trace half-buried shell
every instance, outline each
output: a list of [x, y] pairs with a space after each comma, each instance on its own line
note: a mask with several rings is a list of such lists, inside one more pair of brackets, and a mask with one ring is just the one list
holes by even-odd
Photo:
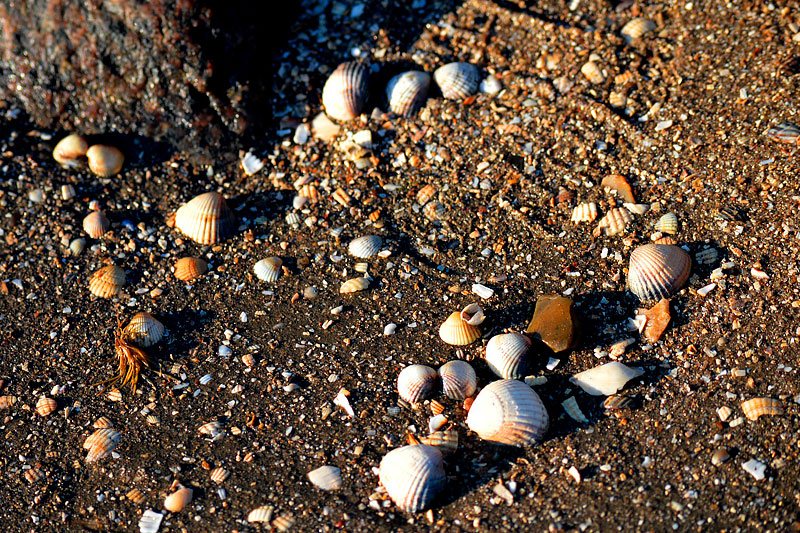
[[383, 239], [379, 236], [375, 235], [365, 235], [352, 240], [348, 246], [348, 250], [351, 255], [357, 258], [367, 259], [378, 253], [383, 243]]
[[581, 388], [590, 395], [603, 395], [608, 396], [614, 394], [625, 386], [627, 382], [642, 375], [645, 372], [640, 368], [632, 368], [615, 361], [576, 374], [570, 378], [570, 381]]
[[339, 290], [340, 294], [346, 294], [358, 292], [366, 290], [369, 286], [369, 279], [362, 277], [353, 278], [344, 282], [341, 286]]
[[397, 380], [397, 387], [400, 397], [407, 402], [414, 404], [418, 403], [433, 396], [436, 390], [437, 382], [437, 373], [433, 368], [423, 365], [415, 364], [404, 368], [399, 374]]
[[120, 266], [110, 265], [100, 269], [93, 274], [89, 283], [89, 289], [92, 294], [100, 298], [111, 298], [119, 294], [122, 288], [125, 284], [125, 271]]
[[224, 198], [218, 192], [207, 192], [197, 196], [179, 208], [175, 215], [175, 227], [188, 237], [198, 243], [206, 245], [220, 242], [232, 234], [234, 221], [230, 210]]
[[602, 234], [608, 236], [612, 236], [623, 232], [627, 226], [634, 218], [632, 213], [626, 207], [612, 208], [599, 222], [597, 227], [593, 232], [594, 237]]
[[443, 392], [448, 398], [456, 400], [461, 400], [474, 395], [477, 389], [477, 377], [475, 371], [471, 365], [465, 361], [459, 360], [454, 360], [446, 363], [439, 368], [438, 373], [441, 379]]
[[667, 213], [662, 216], [659, 219], [655, 224], [655, 230], [671, 235], [675, 235], [677, 233], [679, 224], [677, 215], [674, 213]]
[[435, 70], [433, 77], [440, 89], [445, 99], [462, 100], [473, 94], [477, 91], [480, 81], [480, 73], [477, 67], [471, 64], [463, 62], [456, 62], [447, 64]]
[[208, 270], [208, 263], [202, 259], [193, 257], [185, 257], [178, 260], [175, 265], [174, 274], [177, 279], [187, 282], [191, 281], [199, 277]]
[[121, 151], [115, 147], [104, 145], [94, 145], [89, 147], [86, 153], [90, 170], [96, 175], [102, 177], [109, 177], [118, 173], [121, 169], [124, 161], [124, 157]]
[[392, 112], [405, 117], [410, 117], [417, 113], [424, 103], [427, 96], [431, 78], [429, 74], [419, 71], [410, 71], [394, 76], [389, 82], [386, 89], [386, 94], [390, 109]]
[[508, 333], [494, 336], [487, 342], [485, 357], [488, 367], [497, 375], [506, 379], [518, 379], [525, 376], [529, 368], [529, 363], [527, 355], [532, 345], [530, 338], [520, 333]]
[[135, 315], [124, 329], [123, 332], [127, 340], [140, 347], [145, 348], [149, 347], [157, 343], [163, 338], [165, 331], [164, 325], [150, 314], [145, 312], [140, 312]]
[[531, 445], [543, 437], [549, 427], [549, 419], [546, 409], [538, 395], [528, 386], [520, 381], [506, 379], [493, 382], [487, 386], [478, 394], [469, 411], [467, 421], [469, 428], [485, 440], [516, 446]]
[[368, 98], [369, 73], [365, 65], [358, 62], [347, 62], [339, 65], [329, 77], [324, 85], [322, 95], [322, 102], [327, 115], [337, 120], [346, 121], [352, 120], [360, 114]]
[[656, 26], [654, 22], [648, 19], [639, 17], [640, 18], [634, 18], [624, 25], [620, 33], [629, 43], [639, 38], [646, 33], [656, 28]]
[[53, 158], [61, 165], [67, 167], [75, 167], [79, 166], [78, 159], [86, 155], [88, 148], [88, 143], [84, 138], [76, 134], [70, 134], [57, 143], [53, 151]]
[[269, 282], [275, 282], [279, 277], [282, 270], [282, 260], [277, 257], [269, 257], [255, 262], [253, 269], [256, 277], [262, 281]]
[[338, 467], [326, 465], [308, 472], [307, 476], [310, 482], [317, 487], [325, 491], [338, 490], [342, 485], [341, 471]]
[[442, 431], [437, 431], [432, 433], [426, 437], [420, 438], [420, 443], [436, 447], [445, 455], [457, 451], [459, 438], [457, 430], [451, 429]]
[[675, 245], [655, 244], [646, 244], [633, 250], [630, 259], [627, 284], [629, 289], [642, 300], [658, 299], [667, 298], [681, 288], [689, 278], [691, 267], [691, 259], [687, 252]]
[[423, 444], [416, 444], [398, 448], [389, 452], [381, 461], [379, 471], [379, 480], [391, 498], [401, 510], [409, 512], [417, 512], [427, 508], [444, 488], [446, 484], [446, 478], [443, 465], [442, 454], [437, 448]]
[[746, 401], [741, 404], [741, 407], [745, 415], [749, 420], [754, 421], [760, 417], [765, 415], [774, 416], [783, 414], [784, 410], [782, 401], [774, 399], [761, 397], [763, 398], [754, 398]]
[[193, 495], [193, 490], [189, 488], [181, 486], [178, 490], [167, 496], [164, 501], [164, 508], [171, 512], [180, 512], [191, 502]]
[[110, 222], [103, 211], [94, 211], [83, 219], [83, 230], [92, 238], [97, 239], [107, 232], [110, 226]]

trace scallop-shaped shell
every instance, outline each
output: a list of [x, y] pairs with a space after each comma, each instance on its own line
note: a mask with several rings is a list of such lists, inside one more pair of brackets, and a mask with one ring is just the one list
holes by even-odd
[[122, 288], [125, 284], [125, 271], [120, 266], [110, 265], [100, 269], [93, 274], [89, 283], [89, 289], [92, 294], [100, 298], [111, 298], [119, 294]]
[[110, 389], [107, 393], [107, 399], [113, 402], [121, 402], [122, 400], [122, 395], [121, 390], [115, 387]]
[[652, 241], [656, 244], [669, 245], [676, 245], [677, 241], [674, 237], [670, 236], [664, 236], [660, 234], [654, 234], [659, 236]]
[[165, 328], [163, 324], [148, 313], [144, 312], [140, 312], [135, 315], [124, 329], [123, 333], [128, 340], [139, 347], [146, 348], [158, 343], [163, 337], [165, 332]]
[[222, 467], [214, 468], [210, 473], [210, 479], [214, 482], [219, 484], [224, 482], [230, 476], [230, 472], [226, 469]]
[[421, 443], [436, 447], [445, 455], [457, 451], [459, 438], [457, 430], [449, 429], [451, 430], [437, 431], [432, 433], [428, 436], [420, 439]]
[[102, 177], [109, 177], [118, 173], [121, 169], [124, 161], [124, 157], [121, 151], [115, 147], [104, 145], [94, 145], [89, 147], [86, 153], [90, 170], [96, 175]]
[[307, 475], [310, 482], [318, 488], [328, 491], [333, 490], [338, 490], [342, 485], [341, 471], [338, 467], [326, 465], [310, 471]]
[[0, 396], [0, 408], [4, 409], [9, 408], [17, 402], [18, 398], [14, 396]]
[[145, 500], [145, 496], [138, 488], [134, 488], [126, 493], [126, 497], [131, 501], [137, 504], [142, 504]]
[[800, 139], [800, 127], [790, 122], [783, 122], [767, 130], [766, 134], [771, 140], [783, 143], [792, 144], [797, 144]]
[[416, 196], [416, 200], [418, 205], [422, 206], [426, 204], [430, 200], [431, 200], [437, 191], [436, 187], [432, 184], [428, 184], [423, 187], [417, 192]]
[[429, 203], [424, 207], [422, 211], [424, 216], [429, 220], [434, 221], [441, 220], [444, 216], [446, 212], [446, 208], [442, 203], [433, 201]]
[[660, 217], [658, 221], [656, 221], [655, 226], [656, 230], [670, 235], [674, 235], [677, 233], [679, 224], [677, 215], [674, 213], [667, 213]]
[[193, 490], [186, 487], [182, 487], [177, 490], [165, 498], [164, 503], [164, 508], [171, 512], [180, 512], [191, 502], [193, 495]]
[[87, 464], [104, 458], [111, 454], [121, 440], [121, 433], [110, 428], [104, 428], [97, 430], [87, 438], [83, 446], [84, 448], [89, 450], [86, 459]]
[[41, 416], [47, 416], [54, 412], [57, 408], [57, 403], [55, 399], [46, 397], [42, 397], [37, 401], [36, 408], [37, 413]]
[[293, 517], [290, 513], [284, 512], [274, 519], [271, 524], [273, 528], [280, 533], [283, 533], [289, 530], [294, 525], [295, 521]]
[[640, 18], [634, 18], [624, 25], [620, 33], [629, 43], [639, 38], [646, 33], [656, 28], [656, 26], [654, 22], [648, 19], [639, 17]]
[[437, 448], [422, 444], [416, 444], [398, 448], [389, 452], [381, 461], [379, 471], [379, 480], [391, 498], [401, 510], [409, 512], [417, 512], [427, 508], [444, 488], [446, 484], [446, 479], [441, 452]]
[[347, 121], [351, 120], [359, 115], [368, 98], [369, 73], [365, 65], [358, 62], [347, 62], [339, 65], [328, 78], [323, 88], [322, 101], [327, 115], [337, 120]]
[[76, 256], [80, 255], [86, 246], [86, 240], [82, 238], [77, 238], [72, 240], [69, 244], [70, 255]]
[[179, 208], [175, 216], [175, 227], [188, 237], [198, 243], [206, 245], [220, 242], [232, 234], [234, 221], [230, 210], [224, 198], [218, 192], [207, 192], [197, 196]]
[[431, 78], [429, 74], [419, 71], [410, 71], [394, 76], [389, 82], [386, 89], [387, 99], [389, 103], [389, 107], [392, 112], [405, 117], [411, 117], [419, 110], [424, 103], [427, 96]]
[[529, 367], [527, 355], [532, 345], [530, 338], [520, 333], [508, 333], [497, 335], [491, 338], [486, 346], [485, 359], [490, 369], [497, 375], [505, 379], [518, 379], [525, 376]]
[[248, 514], [247, 518], [248, 522], [254, 523], [261, 522], [269, 522], [272, 518], [274, 510], [273, 506], [264, 505], [251, 510]]
[[262, 281], [269, 282], [273, 282], [277, 280], [281, 274], [283, 261], [277, 257], [269, 257], [258, 261], [254, 265], [253, 270], [256, 276]]
[[586, 222], [590, 222], [596, 219], [597, 215], [597, 207], [595, 202], [585, 202], [576, 206], [573, 210], [571, 221], [575, 223]]
[[208, 263], [202, 259], [193, 257], [185, 257], [178, 260], [175, 265], [174, 274], [177, 279], [187, 282], [194, 280], [203, 274], [208, 271]]
[[104, 212], [100, 211], [94, 211], [83, 219], [83, 230], [92, 238], [98, 239], [109, 230], [110, 223]]
[[96, 429], [109, 428], [113, 428], [113, 423], [108, 417], [102, 416], [93, 423], [93, 427]]
[[412, 404], [418, 403], [433, 396], [436, 390], [437, 382], [437, 373], [433, 368], [423, 365], [415, 364], [404, 368], [399, 374], [397, 380], [397, 389], [399, 394], [402, 399]]
[[351, 255], [357, 258], [367, 259], [373, 256], [379, 252], [383, 243], [383, 239], [379, 236], [375, 235], [365, 235], [352, 240], [348, 246], [348, 250]]
[[612, 236], [623, 232], [627, 226], [634, 218], [632, 213], [625, 207], [612, 208], [601, 220], [593, 233], [596, 236], [602, 235]]
[[458, 312], [453, 312], [439, 328], [439, 335], [442, 340], [449, 345], [460, 346], [471, 344], [481, 336], [481, 331], [479, 327], [471, 325], [462, 319], [462, 313]]
[[160, 424], [160, 420], [158, 416], [157, 415], [149, 414], [147, 416], [145, 420], [147, 424], [152, 426], [156, 426]]
[[222, 424], [218, 421], [212, 421], [207, 423], [200, 426], [198, 430], [200, 434], [208, 435], [214, 438], [222, 434]]
[[448, 398], [456, 400], [461, 400], [474, 395], [477, 389], [477, 377], [475, 371], [471, 365], [465, 361], [459, 360], [454, 360], [446, 363], [439, 368], [438, 373], [441, 379], [443, 392]]
[[32, 484], [40, 480], [44, 477], [44, 473], [40, 469], [36, 468], [32, 468], [24, 471], [24, 476], [28, 482]]
[[70, 134], [57, 143], [53, 151], [53, 158], [60, 164], [64, 166], [71, 167], [78, 166], [78, 158], [85, 156], [88, 149], [88, 143], [84, 138], [76, 134]]
[[602, 84], [605, 80], [605, 76], [602, 71], [599, 65], [594, 61], [589, 61], [581, 67], [581, 71], [584, 76], [593, 84]]
[[691, 260], [688, 254], [681, 248], [673, 245], [653, 244], [646, 244], [635, 249], [632, 253], [630, 259], [627, 284], [629, 289], [642, 300], [667, 298], [682, 287], [688, 279], [691, 268]]
[[784, 410], [782, 402], [778, 400], [770, 398], [753, 398], [742, 403], [741, 407], [745, 415], [749, 420], [753, 421], [757, 420], [760, 416], [765, 415], [775, 416], [783, 414]]
[[569, 379], [573, 384], [577, 385], [590, 395], [603, 395], [608, 396], [613, 394], [622, 389], [627, 382], [642, 375], [645, 372], [640, 368], [631, 368], [621, 363], [614, 361], [576, 374]]
[[456, 62], [447, 64], [435, 70], [433, 76], [434, 80], [440, 89], [445, 99], [462, 100], [473, 94], [477, 91], [480, 81], [480, 73], [477, 67], [471, 64], [463, 62]]
[[340, 294], [345, 294], [357, 292], [365, 290], [369, 287], [369, 279], [362, 277], [358, 277], [345, 281], [341, 286], [339, 290]]
[[468, 427], [483, 439], [513, 446], [523, 446], [533, 444], [544, 436], [549, 426], [549, 418], [546, 410], [538, 395], [528, 386], [520, 381], [505, 379], [491, 383], [481, 390], [470, 408], [467, 419]]

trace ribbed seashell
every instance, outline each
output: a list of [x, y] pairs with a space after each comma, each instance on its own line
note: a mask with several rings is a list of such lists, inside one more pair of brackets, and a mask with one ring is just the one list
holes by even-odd
[[107, 417], [103, 416], [98, 419], [92, 424], [95, 429], [113, 428], [113, 422]]
[[593, 235], [598, 236], [602, 234], [608, 236], [612, 236], [623, 232], [627, 226], [634, 218], [632, 213], [626, 207], [618, 207], [610, 210], [599, 222], [595, 230], [593, 231]]
[[471, 325], [466, 321], [462, 319], [462, 312], [453, 312], [439, 328], [439, 337], [446, 343], [450, 345], [461, 346], [470, 344], [476, 340], [481, 336], [481, 331], [479, 327]]
[[590, 222], [596, 219], [597, 215], [597, 207], [595, 202], [585, 202], [576, 206], [573, 210], [571, 221], [575, 223], [586, 222]]
[[612, 394], [606, 398], [603, 402], [603, 407], [607, 410], [612, 411], [616, 410], [629, 409], [633, 405], [633, 401], [630, 397], [616, 394]]
[[70, 134], [57, 143], [53, 151], [53, 158], [60, 164], [64, 166], [71, 167], [79, 166], [78, 159], [86, 155], [88, 148], [88, 143], [84, 138], [76, 134]]
[[44, 477], [44, 473], [38, 468], [32, 468], [24, 471], [24, 476], [28, 482], [32, 484], [40, 480]]
[[358, 62], [347, 62], [339, 65], [328, 78], [323, 88], [322, 97], [322, 103], [328, 116], [337, 120], [348, 121], [353, 119], [359, 115], [368, 98], [369, 73], [365, 65]]
[[241, 358], [243, 364], [249, 368], [253, 367], [255, 364], [255, 359], [253, 355], [248, 353], [244, 354]]
[[86, 246], [86, 240], [82, 238], [77, 238], [72, 240], [69, 244], [70, 255], [76, 256], [80, 255]]
[[126, 497], [131, 501], [137, 504], [142, 504], [145, 500], [145, 496], [138, 488], [134, 488], [126, 493]]
[[318, 488], [328, 491], [333, 490], [338, 490], [342, 485], [341, 471], [338, 467], [326, 465], [310, 471], [307, 475], [310, 482]]
[[797, 144], [800, 139], [800, 127], [790, 122], [782, 122], [776, 126], [768, 129], [766, 134], [771, 140], [783, 143], [792, 144]]
[[527, 355], [532, 345], [531, 339], [522, 333], [507, 333], [497, 335], [491, 338], [486, 346], [485, 358], [489, 367], [496, 375], [506, 379], [518, 379], [524, 377], [529, 369], [529, 363]]
[[434, 221], [441, 220], [444, 216], [446, 212], [446, 208], [443, 204], [439, 202], [434, 201], [429, 203], [424, 207], [422, 211], [424, 216], [429, 220]]
[[60, 191], [62, 200], [66, 201], [71, 199], [77, 194], [72, 184], [66, 184], [61, 186]]
[[441, 379], [443, 392], [448, 398], [456, 400], [461, 400], [474, 395], [477, 389], [477, 376], [472, 366], [465, 361], [459, 360], [454, 360], [446, 363], [439, 368], [438, 373]]
[[431, 397], [435, 393], [437, 384], [437, 373], [433, 368], [423, 365], [415, 364], [404, 368], [399, 374], [397, 380], [397, 389], [399, 394], [402, 399], [412, 404], [415, 404]]
[[681, 288], [688, 279], [691, 268], [691, 260], [688, 254], [678, 246], [658, 244], [646, 244], [633, 250], [630, 259], [627, 284], [629, 289], [642, 300], [658, 300], [668, 297]]
[[274, 519], [271, 524], [273, 528], [280, 533], [288, 531], [295, 524], [295, 520], [291, 514], [287, 512], [284, 512]]
[[386, 90], [386, 94], [390, 110], [394, 113], [406, 117], [411, 117], [421, 108], [424, 103], [427, 96], [431, 78], [429, 74], [419, 71], [410, 71], [394, 76], [388, 83]]
[[348, 250], [351, 255], [357, 258], [367, 259], [373, 256], [379, 252], [383, 243], [383, 239], [379, 236], [375, 235], [365, 235], [352, 240], [348, 246]]
[[198, 430], [200, 434], [208, 435], [214, 438], [222, 434], [222, 426], [220, 422], [216, 421], [212, 421], [202, 425]]
[[770, 398], [753, 398], [742, 403], [741, 406], [742, 410], [747, 418], [752, 421], [756, 420], [761, 416], [766, 415], [775, 416], [783, 414], [784, 410], [782, 402], [778, 400]]
[[269, 522], [272, 518], [274, 510], [273, 506], [264, 505], [251, 510], [248, 514], [247, 518], [248, 522], [254, 523], [261, 522]]
[[148, 313], [144, 312], [140, 312], [135, 315], [124, 329], [123, 333], [129, 341], [138, 346], [144, 348], [149, 347], [159, 342], [163, 337], [165, 332], [165, 328], [163, 324]]
[[93, 274], [89, 283], [89, 289], [92, 294], [100, 298], [111, 298], [119, 294], [122, 288], [125, 284], [125, 271], [121, 267], [113, 265], [109, 265], [100, 269]]
[[278, 257], [269, 257], [258, 261], [254, 265], [253, 270], [257, 278], [266, 282], [273, 282], [277, 280], [281, 274], [283, 261]]
[[544, 436], [549, 426], [549, 419], [546, 409], [537, 394], [528, 386], [521, 381], [504, 379], [492, 383], [482, 389], [471, 406], [467, 418], [467, 423], [470, 429], [486, 440], [514, 446], [523, 446], [533, 444]]
[[55, 399], [46, 397], [41, 397], [37, 402], [36, 406], [36, 410], [39, 415], [44, 417], [49, 415], [54, 412], [57, 408], [57, 403]]
[[677, 240], [671, 236], [664, 236], [660, 233], [654, 234], [659, 236], [653, 240], [653, 244], [672, 245], [677, 245]]
[[639, 38], [646, 33], [656, 28], [656, 26], [654, 22], [648, 19], [639, 17], [631, 20], [623, 26], [620, 33], [626, 41], [631, 42]]
[[416, 200], [419, 206], [423, 206], [436, 195], [437, 189], [432, 184], [428, 184], [423, 187], [417, 192], [416, 196]]
[[401, 510], [409, 512], [417, 512], [427, 508], [444, 488], [446, 484], [446, 478], [443, 466], [442, 454], [437, 448], [423, 444], [416, 444], [398, 448], [389, 452], [381, 461], [379, 471], [379, 480], [391, 498]]
[[224, 482], [230, 476], [230, 472], [226, 469], [222, 467], [214, 468], [210, 473], [210, 479], [214, 482], [219, 484]]
[[463, 62], [450, 63], [438, 68], [434, 71], [433, 78], [440, 89], [445, 99], [462, 100], [470, 96], [476, 92], [480, 83], [480, 73], [477, 67], [469, 63]]
[[589, 61], [581, 67], [581, 73], [593, 84], [602, 84], [605, 80], [605, 76], [602, 71], [598, 64], [594, 61]]
[[437, 431], [432, 433], [426, 437], [420, 438], [420, 443], [436, 447], [445, 455], [453, 452], [457, 450], [459, 441], [458, 432], [455, 430], [449, 429], [451, 430]]
[[662, 216], [659, 219], [655, 224], [655, 229], [663, 233], [674, 235], [677, 233], [679, 224], [677, 215], [674, 213], [667, 213]]
[[160, 420], [158, 416], [157, 415], [149, 414], [146, 418], [145, 420], [148, 424], [152, 426], [156, 426], [160, 424]]
[[110, 428], [103, 428], [97, 430], [87, 438], [83, 446], [84, 448], [89, 450], [85, 462], [90, 463], [105, 458], [114, 450], [121, 439], [121, 433]]
[[638, 215], [643, 215], [650, 210], [650, 204], [634, 203], [626, 202], [622, 205], [632, 213]]
[[621, 363], [614, 361], [576, 374], [570, 378], [571, 382], [580, 387], [586, 392], [591, 395], [611, 395], [622, 389], [628, 381], [640, 376], [645, 372], [640, 368], [631, 368]]
[[164, 508], [171, 512], [180, 512], [191, 502], [193, 495], [193, 490], [186, 487], [180, 487], [180, 488], [165, 498], [164, 503]]
[[429, 406], [433, 415], [437, 415], [441, 414], [445, 411], [445, 407], [443, 404], [436, 400], [431, 400], [430, 404]]
[[340, 294], [345, 294], [357, 292], [365, 290], [369, 287], [369, 279], [362, 277], [358, 277], [345, 281], [341, 286], [339, 290]]
[[208, 271], [208, 263], [202, 259], [193, 257], [185, 257], [178, 260], [175, 265], [174, 274], [177, 279], [187, 282], [194, 280], [203, 274]]
[[614, 81], [616, 85], [624, 87], [633, 82], [635, 75], [633, 71], [628, 70], [619, 74], [615, 76]]
[[86, 152], [89, 168], [96, 175], [102, 177], [109, 177], [118, 173], [121, 169], [124, 161], [124, 157], [121, 151], [115, 147], [104, 145], [92, 145]]
[[229, 236], [233, 231], [233, 217], [224, 198], [218, 192], [208, 192], [199, 195], [180, 207], [175, 214], [175, 227], [188, 237], [198, 243], [206, 245], [220, 242]]
[[0, 396], [0, 409], [10, 408], [13, 405], [18, 401], [18, 397], [7, 395], [5, 396]]
[[107, 399], [113, 402], [121, 402], [122, 400], [122, 394], [119, 388], [114, 387], [109, 390], [107, 394]]
[[618, 109], [622, 109], [626, 107], [627, 101], [627, 97], [624, 92], [612, 91], [609, 94], [609, 104], [613, 107]]
[[100, 211], [94, 211], [83, 219], [83, 230], [92, 238], [98, 239], [109, 230], [110, 223], [104, 212]]

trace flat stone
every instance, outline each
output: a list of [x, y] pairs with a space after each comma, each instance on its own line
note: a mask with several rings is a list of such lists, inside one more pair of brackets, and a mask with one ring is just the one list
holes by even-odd
[[562, 352], [574, 347], [578, 340], [577, 329], [577, 316], [574, 307], [574, 302], [569, 298], [558, 295], [543, 295], [538, 298], [533, 316], [526, 331], [531, 336], [540, 340], [555, 352]]
[[640, 310], [640, 314], [643, 314], [647, 320], [643, 332], [643, 336], [648, 343], [652, 344], [658, 341], [666, 330], [671, 318], [670, 314], [669, 299], [662, 299], [655, 306], [648, 310]]

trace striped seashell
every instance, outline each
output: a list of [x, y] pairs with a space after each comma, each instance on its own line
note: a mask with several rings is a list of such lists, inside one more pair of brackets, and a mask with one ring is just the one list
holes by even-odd
[[531, 388], [520, 381], [505, 379], [488, 384], [478, 395], [469, 410], [467, 421], [469, 428], [485, 440], [516, 446], [531, 445], [543, 437], [549, 427], [549, 419], [546, 409], [537, 394]]
[[631, 20], [623, 26], [620, 32], [624, 39], [629, 43], [634, 41], [646, 33], [656, 28], [655, 23], [648, 19], [639, 17]]
[[653, 239], [653, 244], [670, 245], [677, 245], [677, 240], [670, 236], [664, 236], [660, 233], [656, 233], [657, 237]]
[[258, 523], [269, 522], [272, 518], [274, 509], [272, 506], [264, 505], [251, 510], [248, 514], [247, 518], [248, 522], [254, 523]]
[[126, 493], [126, 497], [131, 501], [137, 504], [142, 504], [145, 500], [145, 496], [138, 488], [134, 488]]
[[596, 219], [597, 215], [597, 208], [595, 202], [585, 202], [576, 206], [573, 210], [571, 221], [577, 224], [581, 222], [590, 222]]
[[443, 392], [448, 398], [456, 400], [461, 400], [474, 395], [477, 389], [477, 378], [474, 368], [468, 363], [461, 360], [454, 360], [446, 363], [439, 368], [438, 373], [441, 379]]
[[214, 468], [210, 473], [210, 479], [214, 482], [220, 484], [227, 480], [231, 473], [226, 469], [222, 467]]
[[234, 219], [223, 196], [216, 192], [208, 192], [199, 195], [180, 207], [175, 214], [175, 227], [189, 238], [200, 244], [214, 244], [223, 240], [232, 234], [234, 229]]
[[111, 454], [121, 440], [121, 433], [109, 428], [104, 428], [97, 430], [87, 438], [83, 446], [84, 448], [89, 450], [86, 459], [87, 463], [95, 462], [104, 458]]
[[66, 184], [61, 186], [60, 191], [62, 200], [66, 201], [72, 199], [77, 194], [72, 184]]
[[94, 295], [100, 298], [111, 298], [119, 294], [122, 288], [125, 284], [125, 271], [120, 267], [114, 265], [110, 265], [100, 269], [93, 274], [89, 282], [89, 291]]
[[603, 218], [602, 218], [593, 232], [594, 236], [606, 235], [607, 236], [612, 236], [623, 232], [627, 226], [634, 218], [632, 213], [624, 207], [612, 208]]
[[611, 411], [627, 409], [631, 408], [633, 404], [633, 400], [627, 396], [612, 394], [603, 401], [603, 405], [604, 409]]
[[115, 175], [121, 170], [124, 161], [124, 157], [121, 151], [115, 147], [104, 145], [92, 145], [86, 152], [86, 156], [88, 160], [88, 165], [91, 172], [100, 177], [109, 177]]
[[122, 395], [121, 391], [117, 388], [115, 387], [116, 388], [112, 388], [108, 391], [107, 396], [108, 400], [112, 401], [113, 402], [121, 402], [122, 400]]
[[290, 513], [283, 513], [272, 521], [272, 527], [280, 533], [287, 531], [294, 525], [295, 521]]
[[454, 100], [462, 100], [474, 94], [477, 90], [480, 83], [480, 73], [477, 67], [469, 63], [463, 62], [453, 62], [445, 65], [436, 69], [433, 75], [434, 80], [440, 89], [444, 98]]
[[426, 204], [430, 200], [431, 200], [437, 191], [436, 187], [430, 184], [423, 186], [417, 193], [416, 196], [416, 200], [418, 205], [422, 206]]
[[790, 122], [783, 122], [775, 126], [768, 129], [765, 135], [772, 140], [778, 142], [790, 144], [796, 144], [800, 143], [800, 127]]
[[626, 86], [632, 83], [635, 75], [632, 71], [626, 71], [615, 76], [614, 83], [619, 86]]
[[346, 294], [358, 292], [365, 290], [369, 287], [369, 279], [362, 277], [358, 277], [345, 281], [341, 286], [339, 290], [340, 294]]
[[775, 399], [761, 397], [763, 398], [754, 398], [746, 401], [741, 404], [742, 410], [747, 418], [752, 421], [756, 420], [761, 416], [765, 415], [772, 416], [782, 415], [784, 411], [783, 405], [781, 401]]
[[415, 364], [404, 368], [399, 374], [397, 380], [397, 389], [399, 394], [402, 399], [409, 403], [414, 404], [418, 403], [433, 396], [436, 390], [438, 377], [437, 373], [433, 368], [423, 365]]
[[248, 353], [244, 354], [241, 358], [243, 364], [249, 368], [253, 367], [255, 364], [255, 359], [253, 355]]
[[110, 229], [110, 223], [104, 212], [100, 211], [94, 211], [83, 219], [83, 230], [92, 238], [98, 239]]
[[41, 397], [37, 402], [36, 407], [36, 411], [40, 416], [44, 417], [49, 415], [54, 412], [57, 408], [57, 403], [55, 399], [46, 397]]
[[627, 103], [627, 97], [624, 92], [611, 91], [609, 94], [609, 104], [613, 107], [617, 109], [624, 109]]
[[283, 261], [278, 257], [269, 257], [258, 261], [254, 265], [253, 270], [257, 278], [266, 282], [273, 282], [277, 280], [281, 274]]
[[633, 250], [630, 259], [627, 284], [629, 289], [642, 300], [667, 298], [680, 289], [689, 278], [691, 267], [691, 260], [688, 254], [681, 248], [673, 245], [647, 244]]
[[113, 428], [113, 422], [107, 417], [103, 416], [98, 419], [92, 424], [95, 429]]
[[307, 476], [310, 482], [316, 487], [327, 491], [340, 489], [342, 485], [341, 470], [337, 467], [328, 465], [324, 465], [307, 473]]
[[636, 215], [643, 215], [650, 210], [650, 204], [634, 203], [626, 202], [622, 205], [632, 213]]
[[174, 276], [181, 281], [189, 282], [203, 275], [208, 269], [208, 263], [202, 259], [193, 257], [185, 257], [178, 260], [175, 265], [174, 272]]
[[383, 240], [380, 236], [374, 235], [365, 235], [352, 240], [348, 246], [348, 251], [353, 257], [365, 259], [370, 258], [379, 252], [383, 244]]
[[432, 400], [430, 403], [430, 408], [433, 415], [437, 415], [442, 414], [445, 410], [445, 406], [436, 400]]
[[671, 235], [675, 235], [678, 230], [679, 224], [677, 215], [674, 213], [667, 213], [662, 216], [656, 221], [655, 226], [655, 230]]
[[213, 439], [221, 435], [222, 435], [222, 426], [220, 422], [216, 421], [211, 421], [199, 427], [198, 430], [200, 434], [211, 436]]
[[40, 480], [44, 477], [44, 473], [38, 468], [30, 468], [24, 472], [24, 476], [29, 483], [33, 484]]
[[394, 76], [389, 82], [386, 89], [386, 94], [390, 110], [394, 113], [401, 116], [408, 117], [415, 115], [425, 102], [427, 96], [430, 83], [430, 75], [424, 72], [418, 71], [410, 71]]
[[366, 66], [358, 62], [347, 62], [339, 65], [328, 78], [323, 88], [322, 101], [326, 114], [333, 119], [344, 121], [352, 120], [360, 114], [368, 98], [369, 80], [369, 74]]
[[420, 438], [420, 443], [436, 447], [445, 455], [449, 454], [457, 450], [459, 439], [457, 430], [452, 430], [437, 431], [432, 433], [426, 437]]
[[446, 208], [442, 203], [438, 202], [430, 202], [424, 207], [422, 211], [424, 216], [429, 220], [434, 221], [441, 220], [444, 216], [446, 212]]
[[163, 337], [165, 332], [165, 328], [163, 324], [148, 313], [144, 312], [140, 312], [135, 315], [123, 330], [123, 334], [127, 340], [140, 347], [145, 348], [149, 347], [159, 342]]
[[193, 490], [189, 488], [181, 486], [178, 490], [167, 496], [164, 501], [164, 508], [169, 511], [175, 513], [182, 511], [191, 501], [193, 496]]
[[589, 61], [581, 67], [581, 72], [591, 84], [602, 84], [605, 80], [605, 76], [602, 71], [599, 65], [594, 61]]
[[430, 506], [435, 498], [444, 488], [447, 482], [443, 466], [442, 454], [437, 448], [423, 444], [415, 444], [395, 449], [386, 454], [380, 463], [379, 472], [379, 480], [393, 501], [401, 510], [409, 512], [418, 512]]
[[571, 396], [562, 402], [562, 406], [567, 414], [574, 420], [580, 423], [588, 423], [589, 421], [584, 414], [580, 408], [575, 397]]
[[82, 238], [77, 238], [72, 240], [69, 244], [70, 255], [76, 256], [80, 255], [86, 246], [86, 240]]
[[5, 396], [0, 396], [0, 409], [10, 408], [13, 405], [18, 401], [18, 397], [7, 395]]
[[[453, 312], [439, 328], [439, 335], [442, 340], [449, 345], [462, 346], [470, 344], [476, 340], [481, 336], [481, 331], [478, 325], [482, 320], [474, 320], [479, 316], [484, 316], [481, 310], [473, 316], [463, 314], [466, 309], [461, 312]], [[478, 323], [470, 325], [470, 321]]]
[[88, 148], [88, 143], [84, 138], [76, 134], [70, 134], [57, 143], [53, 151], [53, 158], [61, 165], [67, 167], [75, 167], [79, 166], [78, 159], [86, 155]]
[[570, 378], [570, 382], [580, 387], [586, 392], [591, 395], [604, 395], [608, 396], [615, 393], [623, 388], [627, 382], [644, 374], [644, 371], [640, 368], [631, 368], [621, 363], [614, 361], [576, 374]]
[[152, 426], [156, 426], [160, 424], [160, 420], [158, 416], [151, 414], [147, 415], [147, 416], [145, 420], [148, 424]]
[[527, 355], [532, 345], [531, 339], [522, 333], [508, 333], [494, 336], [489, 341], [486, 346], [485, 359], [492, 372], [504, 379], [519, 379], [526, 375], [530, 367]]

